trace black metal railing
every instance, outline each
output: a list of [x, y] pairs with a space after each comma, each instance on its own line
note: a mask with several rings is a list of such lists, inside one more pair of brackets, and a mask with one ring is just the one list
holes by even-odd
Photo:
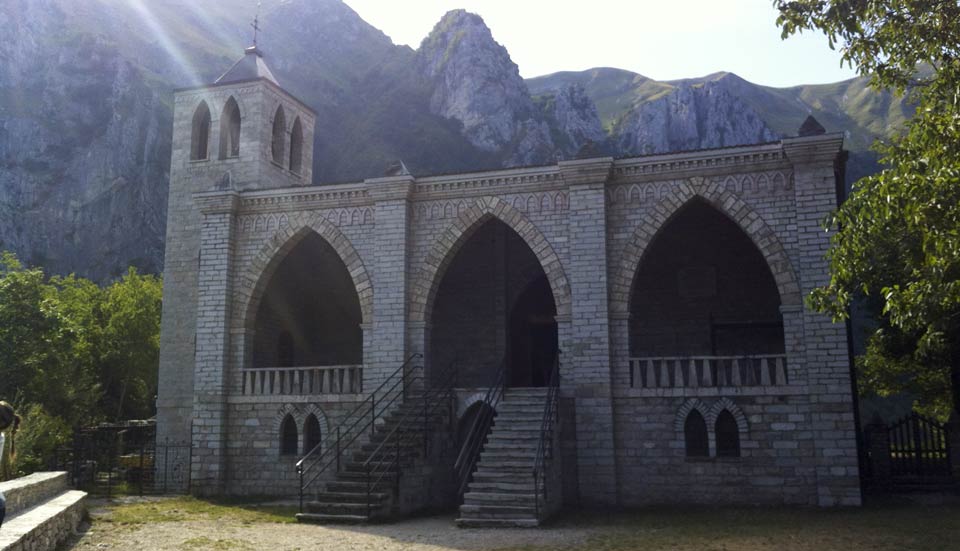
[[540, 519], [540, 510], [541, 494], [544, 504], [548, 501], [547, 461], [552, 453], [554, 440], [554, 426], [559, 417], [559, 409], [558, 404], [560, 376], [559, 372], [560, 360], [560, 352], [558, 351], [547, 382], [547, 392], [539, 436], [539, 441], [533, 464], [532, 474], [533, 478], [535, 513], [538, 520]]
[[458, 499], [463, 496], [477, 463], [485, 441], [490, 431], [496, 412], [496, 408], [503, 396], [505, 389], [507, 373], [507, 362], [504, 358], [484, 398], [483, 403], [486, 407], [481, 406], [480, 410], [474, 418], [454, 466], [455, 479], [458, 483]]
[[330, 434], [296, 463], [296, 468], [299, 478], [299, 510], [303, 513], [303, 499], [305, 490], [330, 468], [335, 466], [336, 472], [340, 472], [343, 452], [348, 451], [361, 435], [368, 434], [372, 435], [378, 420], [402, 402], [413, 382], [423, 379], [410, 371], [419, 372], [423, 369], [410, 370], [410, 366], [415, 360], [423, 358], [421, 354], [413, 354], [350, 412], [344, 418], [334, 433]]
[[[398, 421], [383, 437], [379, 444], [368, 456], [362, 465], [365, 474], [367, 518], [371, 517], [373, 504], [372, 493], [380, 487], [388, 475], [394, 475], [394, 498], [400, 500], [400, 482], [402, 474], [402, 453], [411, 444], [422, 445], [424, 461], [428, 459], [431, 430], [430, 422], [441, 414], [442, 410], [446, 408], [446, 415], [452, 423], [453, 416], [454, 384], [456, 371], [452, 365], [433, 379], [434, 383], [430, 385], [424, 384], [423, 393], [419, 401], [410, 401]], [[412, 380], [421, 380], [422, 376], [417, 375]], [[415, 441], [422, 437], [422, 442]], [[393, 454], [392, 461], [389, 455]]]

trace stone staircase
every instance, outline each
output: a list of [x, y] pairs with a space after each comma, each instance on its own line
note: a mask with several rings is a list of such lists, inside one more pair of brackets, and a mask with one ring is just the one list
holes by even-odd
[[53, 549], [74, 532], [86, 513], [84, 492], [68, 490], [67, 472], [43, 472], [1, 483], [0, 490], [5, 494], [7, 513], [0, 532], [0, 551], [30, 551], [44, 549]]
[[[541, 503], [541, 513], [538, 519], [533, 476], [533, 466], [539, 443], [541, 426], [547, 392], [547, 388], [526, 388], [522, 389], [507, 389], [497, 408], [497, 415], [459, 510], [458, 526], [512, 526], [531, 527], [538, 526], [546, 510], [546, 504]], [[554, 436], [550, 435], [553, 445]]]
[[[445, 439], [449, 439], [450, 409], [440, 406], [427, 414], [427, 424], [424, 423], [424, 398], [410, 398], [395, 410], [383, 417], [383, 421], [376, 426], [371, 436], [358, 440], [364, 443], [344, 453], [340, 471], [333, 480], [324, 483], [325, 489], [316, 493], [311, 501], [304, 504], [304, 512], [297, 515], [297, 521], [324, 523], [358, 523], [389, 519], [421, 508], [430, 501], [430, 481], [435, 472], [436, 457], [435, 448]], [[403, 424], [399, 444], [399, 476], [396, 461], [398, 448], [394, 431]], [[369, 481], [364, 463], [373, 456], [370, 466], [373, 472]]]

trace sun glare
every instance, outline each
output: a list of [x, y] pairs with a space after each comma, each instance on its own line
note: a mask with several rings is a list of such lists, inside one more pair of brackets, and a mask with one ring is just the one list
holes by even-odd
[[185, 86], [198, 86], [203, 84], [204, 80], [200, 73], [183, 52], [179, 45], [171, 38], [168, 32], [161, 24], [149, 7], [149, 3], [142, 0], [130, 0], [130, 4], [136, 12], [163, 49], [177, 65], [186, 79]]

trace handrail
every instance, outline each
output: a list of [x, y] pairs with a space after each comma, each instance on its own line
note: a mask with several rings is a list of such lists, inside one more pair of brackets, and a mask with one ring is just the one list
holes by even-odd
[[549, 444], [552, 450], [553, 438], [552, 434], [555, 417], [559, 417], [559, 408], [557, 404], [559, 389], [559, 380], [560, 352], [558, 349], [547, 383], [548, 388], [541, 425], [537, 450], [533, 463], [533, 472], [534, 499], [536, 519], [540, 519], [541, 478], [543, 480], [542, 489], [544, 504], [547, 500], [546, 462], [548, 439], [548, 434], [550, 434]]
[[[366, 475], [366, 492], [367, 518], [371, 516], [372, 502], [371, 495], [373, 491], [391, 471], [390, 466], [395, 474], [395, 497], [399, 500], [401, 469], [401, 442], [405, 429], [409, 428], [411, 417], [415, 423], [422, 414], [424, 459], [427, 459], [429, 439], [429, 420], [436, 414], [438, 409], [446, 405], [452, 409], [453, 389], [455, 371], [452, 364], [439, 377], [440, 385], [436, 387], [424, 387], [423, 400], [423, 409], [411, 408], [404, 412], [391, 431], [384, 436], [382, 441], [363, 463], [363, 469]], [[394, 458], [392, 463], [382, 460], [387, 451], [386, 447], [392, 440], [394, 449]]]
[[463, 495], [478, 461], [483, 444], [490, 430], [496, 410], [505, 390], [507, 366], [506, 356], [502, 361], [497, 373], [487, 391], [483, 401], [488, 407], [482, 409], [474, 419], [454, 466], [454, 472], [459, 481], [458, 492], [458, 497]]
[[[336, 430], [336, 437], [329, 433], [325, 441], [318, 444], [300, 459], [295, 465], [300, 480], [299, 497], [300, 512], [303, 513], [303, 496], [305, 488], [317, 480], [320, 475], [335, 464], [339, 473], [341, 453], [350, 447], [368, 428], [372, 431], [377, 420], [396, 403], [397, 399], [403, 396], [408, 385], [407, 367], [417, 358], [422, 358], [422, 354], [416, 353], [411, 355], [373, 391], [352, 410], [344, 418]], [[361, 430], [356, 430], [362, 421], [366, 423]], [[316, 470], [306, 481], [305, 476]], [[342, 428], [348, 424], [346, 431]], [[328, 457], [334, 452], [334, 457]], [[369, 421], [364, 420], [369, 416]]]

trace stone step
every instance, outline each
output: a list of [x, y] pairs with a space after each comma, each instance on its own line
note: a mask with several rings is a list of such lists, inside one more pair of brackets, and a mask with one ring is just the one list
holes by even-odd
[[86, 515], [85, 492], [69, 490], [6, 519], [0, 532], [0, 550], [21, 551], [39, 549], [53, 549], [68, 537], [75, 532], [80, 522]]
[[523, 443], [521, 444], [512, 443], [508, 441], [498, 440], [490, 440], [485, 446], [485, 450], [522, 450], [529, 451], [532, 453], [536, 451], [539, 445], [539, 439], [535, 440], [527, 440], [513, 439]]
[[535, 497], [532, 492], [527, 494], [519, 493], [478, 492], [471, 486], [470, 491], [464, 494], [464, 504], [469, 505], [489, 505], [519, 507], [533, 506]]
[[524, 483], [529, 479], [532, 485], [532, 464], [526, 464], [522, 467], [501, 467], [493, 469], [487, 466], [482, 466], [476, 470], [472, 476], [473, 481], [488, 483], [496, 483], [506, 481], [516, 481], [516, 483]]
[[345, 502], [338, 503], [316, 502], [307, 502], [305, 508], [307, 513], [329, 515], [366, 516], [369, 510], [371, 516], [375, 516], [377, 512], [384, 508], [384, 504], [380, 502], [370, 504]]
[[539, 521], [536, 519], [518, 518], [514, 519], [488, 518], [466, 518], [462, 517], [455, 520], [456, 526], [466, 528], [485, 528], [508, 527], [513, 527], [534, 528], [539, 526]]
[[[365, 490], [361, 492], [318, 492], [312, 502], [317, 503], [367, 503], [368, 498]], [[379, 492], [372, 492], [369, 497], [375, 502], [383, 502], [389, 498], [390, 494]]]
[[46, 501], [55, 496], [59, 495], [68, 490], [68, 482], [67, 473], [63, 471], [55, 471], [53, 472], [39, 472], [26, 476], [0, 483], [0, 489], [5, 495], [7, 516], [11, 517], [20, 512], [28, 509]]
[[307, 513], [299, 513], [295, 516], [298, 522], [326, 524], [358, 524], [365, 523], [369, 521], [368, 517], [364, 515], [343, 515], [329, 514]]
[[[341, 493], [364, 494], [367, 490], [367, 485], [365, 481], [359, 480], [338, 480], [326, 482], [326, 491], [332, 493]], [[378, 483], [371, 484], [371, 491], [381, 493], [392, 492], [395, 486], [394, 480], [383, 480]]]
[[481, 518], [527, 518], [532, 519], [536, 518], [536, 509], [532, 504], [528, 506], [516, 506], [496, 504], [464, 504], [460, 506], [460, 517]]
[[505, 493], [532, 494], [534, 488], [531, 475], [530, 481], [524, 482], [507, 482], [504, 480], [516, 480], [512, 477], [504, 477], [504, 479], [493, 479], [501, 481], [489, 481], [485, 480], [477, 481], [475, 476], [468, 488], [470, 492], [486, 492]]

